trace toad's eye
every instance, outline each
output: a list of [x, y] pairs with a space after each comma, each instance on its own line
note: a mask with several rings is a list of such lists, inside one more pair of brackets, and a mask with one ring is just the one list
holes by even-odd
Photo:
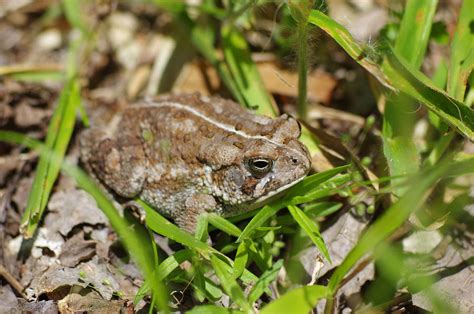
[[265, 175], [272, 170], [273, 164], [273, 160], [272, 160], [268, 158], [258, 157], [256, 158], [252, 158], [248, 159], [246, 163], [248, 168], [252, 174], [253, 175], [257, 177], [261, 177]]

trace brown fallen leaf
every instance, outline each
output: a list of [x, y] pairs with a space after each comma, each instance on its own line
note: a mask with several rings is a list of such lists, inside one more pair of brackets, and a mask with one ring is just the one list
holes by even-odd
[[53, 233], [57, 231], [64, 236], [67, 236], [68, 234], [75, 226], [84, 224], [89, 225], [107, 225], [108, 221], [104, 214], [97, 206], [93, 198], [87, 193], [81, 190], [69, 190], [67, 191], [59, 191], [53, 194], [49, 202], [48, 207], [51, 212], [46, 217], [44, 225], [48, 228], [49, 232]]
[[64, 298], [58, 301], [58, 307], [60, 312], [63, 313], [92, 312], [98, 314], [108, 314], [121, 313], [124, 308], [125, 301], [108, 301], [101, 298], [96, 292], [91, 292], [85, 295], [81, 295], [77, 293], [73, 293], [69, 294]]
[[61, 248], [61, 252], [59, 256], [60, 261], [63, 266], [74, 267], [80, 263], [88, 260], [92, 258], [96, 253], [96, 242], [92, 240], [85, 240], [83, 232], [79, 232], [69, 239], [63, 244]]
[[36, 297], [46, 294], [49, 299], [58, 300], [64, 298], [70, 291], [72, 287], [77, 286], [84, 288], [88, 287], [92, 287], [106, 300], [111, 300], [112, 296], [119, 290], [119, 286], [112, 273], [111, 274], [106, 265], [96, 257], [86, 263], [81, 263], [75, 268], [56, 266], [50, 267], [42, 276], [31, 284], [34, 288]]

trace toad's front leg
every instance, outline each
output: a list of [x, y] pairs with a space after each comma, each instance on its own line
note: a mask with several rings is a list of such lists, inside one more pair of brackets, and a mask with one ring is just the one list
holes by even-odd
[[206, 212], [213, 212], [217, 209], [219, 205], [215, 199], [212, 195], [204, 194], [194, 194], [186, 199], [184, 209], [178, 213], [173, 217], [177, 225], [181, 227], [190, 233], [194, 234], [198, 220], [200, 215]]

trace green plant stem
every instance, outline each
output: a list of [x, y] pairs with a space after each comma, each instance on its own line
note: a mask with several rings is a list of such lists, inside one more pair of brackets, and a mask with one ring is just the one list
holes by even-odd
[[298, 23], [298, 83], [298, 88], [297, 109], [299, 118], [305, 120], [307, 116], [307, 83], [308, 61], [307, 52], [308, 42], [308, 25], [306, 21]]

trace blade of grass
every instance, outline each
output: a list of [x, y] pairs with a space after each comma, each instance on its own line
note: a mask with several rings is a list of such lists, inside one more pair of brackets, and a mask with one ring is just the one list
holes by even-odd
[[33, 71], [29, 72], [22, 72], [10, 74], [9, 77], [10, 77], [15, 80], [29, 82], [34, 82], [57, 81], [63, 81], [64, 79], [64, 75], [62, 72], [56, 71]]
[[311, 204], [309, 205], [304, 207], [304, 210], [307, 215], [311, 218], [324, 217], [329, 215], [337, 211], [342, 208], [343, 204], [334, 202], [320, 202], [318, 203]]
[[190, 310], [185, 313], [192, 314], [225, 314], [238, 313], [242, 313], [241, 311], [237, 311], [232, 309], [223, 308], [216, 305], [200, 305], [194, 307]]
[[[176, 252], [172, 255], [168, 257], [161, 263], [160, 263], [156, 269], [157, 275], [152, 278], [156, 278], [162, 281], [168, 276], [176, 269], [186, 260], [191, 260], [193, 253], [190, 249], [185, 249]], [[145, 295], [149, 294], [151, 288], [148, 280], [147, 279], [139, 289], [134, 299], [134, 305], [138, 304], [138, 303]]]
[[297, 104], [298, 116], [302, 119], [306, 119], [307, 113], [307, 82], [308, 60], [308, 32], [309, 34], [308, 16], [310, 13], [314, 2], [310, 0], [305, 0], [303, 1], [288, 1], [288, 5], [291, 15], [296, 22], [297, 26], [296, 28], [297, 34], [297, 49], [298, 71], [298, 93]]
[[76, 166], [64, 161], [63, 155], [55, 153], [47, 146], [20, 133], [4, 131], [0, 131], [0, 141], [26, 146], [37, 151], [52, 164], [59, 165], [64, 173], [74, 178], [79, 187], [83, 189], [91, 195], [95, 200], [108, 219], [111, 225], [129, 252], [133, 260], [136, 261], [142, 272], [144, 278], [151, 278], [150, 282], [154, 298], [157, 302], [160, 309], [169, 314], [167, 299], [168, 293], [164, 285], [157, 277], [155, 270], [155, 259], [148, 245], [143, 244], [150, 240], [141, 237], [144, 233], [136, 233], [133, 227], [128, 224], [127, 220], [120, 216], [118, 211], [101, 189], [86, 173]]
[[74, 27], [78, 29], [85, 35], [87, 35], [88, 31], [86, 24], [83, 20], [83, 15], [81, 7], [81, 1], [73, 0], [62, 0], [62, 4], [64, 12], [69, 23]]
[[208, 214], [206, 213], [202, 213], [204, 214], [199, 215], [198, 220], [196, 224], [195, 234], [195, 238], [202, 242], [208, 241], [207, 240], [209, 235], [208, 234], [208, 222], [209, 224], [208, 218]]
[[263, 84], [262, 80], [254, 62], [251, 58], [250, 52], [245, 38], [231, 24], [224, 24], [221, 29], [221, 33], [223, 45], [222, 46], [226, 63], [242, 97], [245, 101], [246, 106], [250, 108], [256, 108], [257, 114], [266, 115], [272, 117], [276, 115], [276, 111], [274, 107], [271, 99]]
[[[413, 139], [413, 133], [416, 120], [416, 107], [412, 99], [405, 94], [396, 94], [390, 93], [386, 95], [386, 101], [383, 119], [383, 151], [386, 158], [390, 173], [393, 176], [413, 174], [417, 172], [420, 162], [419, 154]], [[432, 21], [437, 4], [437, 0], [409, 0], [406, 4], [398, 35], [395, 44], [395, 50], [399, 56], [405, 59], [415, 70], [421, 66], [426, 50], [432, 25]], [[400, 195], [404, 192], [403, 188], [394, 188], [395, 194]], [[413, 45], [414, 41], [418, 44]]]
[[350, 165], [345, 165], [343, 166], [337, 167], [315, 174], [308, 176], [302, 181], [291, 188], [291, 189], [287, 194], [287, 198], [293, 197], [299, 195], [304, 195], [315, 188], [337, 175], [348, 169], [349, 169]]
[[0, 66], [0, 76], [11, 76], [15, 78], [18, 77], [26, 79], [31, 78], [35, 79], [40, 79], [44, 77], [43, 79], [47, 79], [51, 77], [58, 79], [63, 78], [64, 75], [61, 66], [53, 64], [51, 65], [27, 65], [18, 64], [14, 65], [8, 65]]
[[330, 179], [319, 187], [316, 187], [300, 196], [294, 196], [289, 200], [288, 204], [294, 205], [298, 205], [304, 203], [311, 202], [328, 196], [333, 194], [342, 192], [342, 190], [348, 183], [352, 181], [352, 174], [343, 174], [339, 176], [331, 179]]
[[434, 14], [437, 6], [438, 0], [407, 0], [405, 7], [404, 12], [399, 31], [395, 44], [395, 51], [401, 56], [410, 64], [417, 69], [421, 66], [424, 58], [431, 30]]
[[212, 252], [218, 253], [216, 250], [209, 246], [205, 243], [200, 241], [187, 232], [182, 230], [178, 227], [173, 224], [161, 215], [142, 200], [137, 199], [136, 202], [145, 210], [146, 214], [145, 220], [148, 227], [155, 232], [175, 241], [183, 245], [194, 249], [199, 252], [205, 256]]
[[[443, 57], [438, 65], [437, 69], [432, 77], [432, 81], [435, 86], [439, 88], [444, 90], [446, 86], [447, 82], [448, 71], [448, 67], [447, 63]], [[448, 131], [448, 126], [436, 115], [431, 112], [428, 112], [429, 116], [428, 117], [431, 124], [442, 134]]]
[[264, 272], [259, 278], [258, 280], [250, 291], [248, 297], [250, 303], [256, 302], [261, 296], [267, 290], [269, 285], [276, 279], [280, 270], [283, 265], [283, 261], [284, 260], [280, 259], [272, 265], [272, 267]]
[[319, 300], [328, 296], [329, 292], [328, 288], [324, 286], [315, 285], [311, 286], [306, 286], [294, 289], [286, 293], [263, 308], [260, 312], [260, 314], [290, 313], [299, 314], [306, 314], [310, 312]]
[[241, 230], [236, 226], [235, 225], [224, 218], [214, 213], [209, 213], [208, 216], [209, 223], [218, 229], [230, 235], [237, 237], [239, 237], [241, 233]]
[[237, 240], [238, 243], [249, 237], [256, 229], [264, 224], [268, 219], [276, 214], [280, 210], [285, 207], [282, 203], [281, 206], [275, 206], [265, 205], [252, 219], [247, 225]]
[[332, 263], [327, 247], [319, 231], [319, 229], [315, 222], [308, 218], [304, 212], [300, 209], [294, 205], [290, 205], [288, 208], [290, 213], [299, 225], [305, 232], [320, 251], [324, 256], [329, 263]]
[[[48, 126], [45, 145], [51, 152], [40, 156], [35, 175], [31, 191], [29, 195], [26, 208], [20, 223], [20, 231], [26, 239], [31, 237], [37, 228], [48, 201], [53, 186], [59, 174], [61, 164], [65, 154], [74, 129], [76, 111], [82, 108], [80, 97], [80, 86], [76, 76], [77, 72], [77, 59], [83, 39], [82, 36], [72, 42], [68, 51], [68, 59], [66, 67], [66, 83], [60, 95], [59, 102], [55, 110]], [[79, 2], [71, 0], [64, 0], [65, 12], [72, 25], [77, 26], [82, 23], [79, 11]], [[51, 163], [51, 158], [47, 154], [53, 154], [61, 157], [57, 163]], [[81, 28], [82, 33], [85, 33], [85, 29]]]
[[474, 67], [474, 31], [472, 30], [474, 18], [474, 11], [473, 7], [474, 3], [472, 0], [463, 1], [458, 21], [451, 46], [451, 52], [448, 76], [447, 91], [451, 96], [458, 100], [462, 101], [466, 90], [468, 78]]
[[241, 309], [248, 313], [251, 313], [251, 307], [245, 297], [243, 292], [241, 288], [232, 276], [228, 271], [224, 265], [223, 267], [224, 262], [214, 255], [211, 255], [211, 262], [216, 273], [220, 281], [221, 285], [224, 290], [231, 298], [235, 303], [239, 305]]
[[185, 1], [165, 0], [152, 0], [153, 3], [158, 6], [171, 13], [176, 14], [180, 14], [185, 11], [186, 7], [186, 3]]
[[248, 260], [250, 244], [248, 240], [243, 240], [239, 245], [237, 249], [234, 262], [233, 275], [234, 278], [239, 278], [242, 274], [246, 266]]
[[168, 257], [158, 266], [157, 271], [157, 277], [161, 280], [163, 280], [169, 275], [176, 269], [186, 260], [190, 260], [193, 254], [193, 252], [189, 249], [185, 249], [176, 252], [172, 255]]
[[45, 154], [40, 156], [35, 176], [28, 199], [25, 211], [22, 217], [20, 225], [20, 230], [25, 238], [30, 238], [34, 233], [41, 219], [43, 213], [45, 209], [54, 183], [59, 174], [61, 163], [66, 151], [73, 132], [75, 121], [75, 115], [80, 102], [80, 95], [79, 84], [75, 78], [66, 83], [61, 93], [58, 104], [50, 121], [46, 138], [46, 146], [52, 151], [51, 153], [62, 157], [58, 163], [52, 163], [49, 154]]
[[[213, 279], [208, 277], [208, 275], [204, 274], [203, 271], [195, 272], [194, 279], [192, 285], [196, 294], [197, 298], [202, 302], [206, 299], [212, 302], [213, 301], [215, 302], [223, 297], [225, 293], [221, 288]], [[194, 262], [193, 265], [198, 265], [195, 270], [201, 270], [200, 266]]]

